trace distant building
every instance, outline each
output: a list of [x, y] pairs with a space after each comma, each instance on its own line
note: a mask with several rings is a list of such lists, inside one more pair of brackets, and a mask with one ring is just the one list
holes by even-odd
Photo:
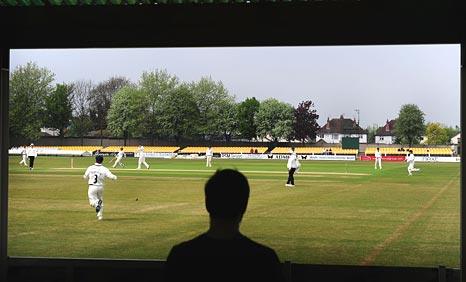
[[380, 144], [394, 144], [395, 142], [396, 137], [395, 136], [394, 131], [396, 120], [390, 120], [390, 122], [387, 118], [386, 124], [383, 126], [378, 128], [375, 135], [375, 143]]
[[59, 136], [59, 132], [61, 132], [57, 129], [51, 128], [41, 128], [42, 137], [43, 136]]
[[316, 142], [322, 143], [322, 141], [333, 144], [337, 143], [341, 143], [342, 137], [355, 137], [359, 138], [359, 143], [367, 143], [367, 131], [362, 129], [357, 123], [355, 119], [351, 119], [345, 118], [341, 114], [340, 118], [328, 119], [326, 124], [320, 128], [317, 132]]
[[461, 142], [461, 133], [458, 133], [458, 134], [451, 138], [451, 144], [456, 145], [460, 144]]

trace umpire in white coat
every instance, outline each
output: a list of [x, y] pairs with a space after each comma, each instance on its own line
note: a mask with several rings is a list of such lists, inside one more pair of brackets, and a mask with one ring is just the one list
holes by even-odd
[[295, 152], [295, 148], [293, 146], [291, 149], [291, 153], [289, 157], [287, 165], [288, 171], [288, 179], [286, 184], [284, 185], [287, 187], [293, 187], [295, 186], [294, 179], [294, 174], [296, 171], [300, 166], [299, 159], [298, 161], [297, 156]]

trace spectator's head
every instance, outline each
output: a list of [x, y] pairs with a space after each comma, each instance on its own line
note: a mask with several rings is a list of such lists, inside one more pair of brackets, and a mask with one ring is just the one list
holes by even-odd
[[229, 169], [222, 170], [217, 170], [215, 174], [208, 180], [205, 186], [205, 202], [206, 208], [209, 213], [211, 218], [235, 221], [240, 220], [245, 212], [247, 207], [250, 189], [247, 178], [241, 173], [235, 170]]
[[96, 163], [101, 164], [102, 164], [103, 160], [104, 159], [102, 155], [98, 155], [95, 157]]
[[122, 148], [121, 146], [120, 151], [123, 151], [123, 147]]
[[34, 147], [34, 144], [32, 143], [31, 142], [30, 147]]

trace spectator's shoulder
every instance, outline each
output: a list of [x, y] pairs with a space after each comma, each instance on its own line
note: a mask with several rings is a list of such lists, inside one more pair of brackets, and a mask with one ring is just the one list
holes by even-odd
[[261, 254], [267, 256], [273, 257], [277, 257], [276, 252], [271, 248], [255, 241], [245, 236], [244, 235], [244, 239], [246, 243], [250, 246], [251, 250], [254, 250], [256, 254]]
[[173, 247], [171, 252], [179, 254], [187, 253], [189, 254], [192, 250], [197, 248], [201, 245], [205, 235], [203, 234], [200, 235], [190, 240], [182, 242], [174, 246]]

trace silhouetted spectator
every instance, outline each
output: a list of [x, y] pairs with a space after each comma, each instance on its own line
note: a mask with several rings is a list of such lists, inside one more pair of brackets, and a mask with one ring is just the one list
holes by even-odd
[[166, 262], [166, 281], [268, 281], [284, 281], [281, 265], [275, 252], [270, 248], [255, 242], [240, 233], [239, 229], [241, 221], [247, 207], [250, 189], [246, 177], [238, 171], [227, 169], [217, 171], [207, 182], [205, 186], [205, 204], [210, 216], [210, 227], [207, 232], [198, 236], [191, 240], [174, 246], [171, 250]]
[[254, 154], [254, 151], [252, 147], [250, 150], [251, 155], [253, 152]]
[[258, 154], [258, 150], [257, 147], [254, 151], [255, 154]]

